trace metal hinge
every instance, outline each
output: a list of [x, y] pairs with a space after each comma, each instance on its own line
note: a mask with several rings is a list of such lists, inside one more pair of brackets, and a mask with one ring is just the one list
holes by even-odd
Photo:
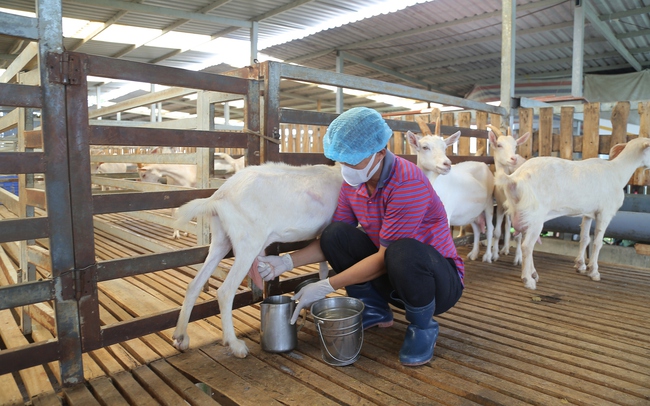
[[81, 65], [79, 56], [75, 54], [65, 52], [60, 54], [52, 53], [48, 53], [47, 58], [47, 67], [49, 75], [49, 81], [52, 83], [57, 83], [67, 85], [78, 85], [81, 81]]

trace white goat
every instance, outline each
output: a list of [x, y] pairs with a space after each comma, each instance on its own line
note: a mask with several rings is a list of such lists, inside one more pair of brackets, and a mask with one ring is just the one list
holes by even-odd
[[187, 327], [191, 311], [201, 290], [219, 263], [232, 248], [235, 255], [235, 261], [225, 280], [217, 292], [223, 332], [222, 345], [228, 345], [235, 356], [242, 359], [249, 352], [244, 341], [237, 339], [232, 322], [232, 306], [235, 292], [250, 270], [255, 283], [261, 286], [262, 282], [257, 270], [256, 257], [264, 254], [264, 249], [273, 242], [292, 242], [312, 239], [318, 236], [329, 223], [336, 208], [342, 181], [339, 165], [332, 166], [320, 165], [296, 167], [280, 163], [268, 163], [263, 165], [246, 167], [227, 180], [210, 198], [192, 200], [178, 209], [178, 223], [185, 223], [198, 216], [209, 216], [212, 235], [209, 253], [202, 267], [188, 287], [173, 337], [175, 347], [183, 351], [189, 347]]
[[[488, 127], [492, 130], [489, 134], [489, 139], [495, 163], [495, 178], [498, 178], [501, 174], [510, 175], [527, 160], [516, 153], [517, 147], [527, 141], [531, 135], [528, 132], [519, 138], [515, 138], [511, 135], [503, 135], [498, 128], [488, 124]], [[496, 185], [494, 191], [494, 195], [497, 205], [492, 252], [492, 258], [495, 262], [499, 258], [499, 254], [508, 255], [510, 248], [510, 235], [511, 221], [510, 217], [505, 214], [505, 204], [506, 198], [502, 186]], [[518, 265], [522, 264], [521, 233], [515, 237], [516, 243], [514, 265]], [[504, 246], [499, 252], [499, 241], [501, 236], [502, 226], [505, 219]]]
[[[542, 230], [545, 221], [562, 216], [582, 216], [580, 251], [575, 260], [575, 266], [581, 274], [586, 274], [594, 281], [600, 280], [597, 261], [606, 228], [624, 201], [624, 188], [635, 170], [640, 167], [650, 168], [650, 140], [646, 138], [637, 138], [625, 144], [619, 144], [611, 148], [609, 161], [598, 158], [592, 158], [579, 161], [571, 161], [555, 157], [539, 157], [528, 160], [511, 175], [502, 175], [496, 182], [503, 185], [507, 199], [506, 205], [516, 230], [523, 232], [523, 261], [521, 278], [526, 288], [535, 289], [539, 278], [533, 263], [533, 247]], [[594, 218], [596, 222], [593, 244], [593, 254], [590, 258], [588, 266], [585, 266], [585, 253], [589, 240], [590, 226]]]
[[[91, 162], [91, 173], [96, 174], [126, 173], [128, 169], [129, 164], [125, 163]], [[109, 187], [101, 184], [101, 190], [104, 191], [111, 189]]]
[[[167, 184], [188, 187], [195, 187], [196, 183], [197, 165], [173, 164], [150, 164], [146, 165], [138, 164], [138, 173], [142, 182], [157, 183], [165, 179]], [[172, 236], [173, 239], [179, 239], [181, 233], [179, 229], [174, 229]], [[176, 209], [172, 208], [171, 212], [173, 217]]]
[[214, 169], [225, 170], [227, 176], [231, 176], [233, 174], [237, 172], [245, 167], [245, 156], [242, 156], [236, 159], [232, 158], [229, 154], [223, 153], [215, 153], [215, 157], [219, 158], [221, 160], [225, 161], [225, 166], [219, 162], [215, 161], [215, 165]]
[[141, 180], [145, 182], [156, 183], [160, 181], [163, 177], [167, 177], [167, 183], [171, 185], [176, 185], [186, 187], [196, 187], [196, 179], [197, 169], [196, 165], [174, 164], [148, 164], [146, 165], [138, 164], [138, 170]]
[[431, 135], [427, 127], [420, 124], [422, 132], [427, 135], [419, 136], [409, 131], [407, 135], [408, 142], [417, 154], [417, 164], [429, 179], [434, 189], [440, 198], [445, 208], [450, 226], [463, 226], [471, 223], [474, 235], [474, 241], [473, 248], [467, 257], [471, 260], [475, 260], [478, 256], [480, 247], [480, 233], [485, 227], [488, 247], [482, 259], [486, 262], [492, 262], [492, 253], [490, 249], [493, 235], [493, 198], [494, 178], [488, 166], [481, 162], [469, 161], [453, 165], [446, 155], [446, 148], [454, 144], [460, 138], [460, 131], [444, 139], [439, 135]]

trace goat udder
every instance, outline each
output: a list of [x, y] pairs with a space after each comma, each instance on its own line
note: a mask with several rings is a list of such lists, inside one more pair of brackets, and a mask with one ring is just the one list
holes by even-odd
[[263, 281], [258, 271], [258, 264], [259, 262], [256, 257], [248, 273], [249, 276], [252, 280], [255, 285], [261, 290], [263, 290]]

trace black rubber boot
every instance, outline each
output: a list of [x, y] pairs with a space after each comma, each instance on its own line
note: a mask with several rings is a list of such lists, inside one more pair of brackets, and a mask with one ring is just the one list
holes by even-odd
[[392, 326], [393, 322], [393, 313], [389, 306], [387, 301], [383, 299], [369, 281], [365, 283], [347, 286], [346, 290], [349, 297], [357, 298], [363, 302], [365, 307], [362, 314], [362, 322], [364, 330], [376, 326], [383, 328]]

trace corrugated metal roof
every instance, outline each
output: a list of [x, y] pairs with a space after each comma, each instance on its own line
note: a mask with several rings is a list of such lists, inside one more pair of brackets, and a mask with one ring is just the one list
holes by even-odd
[[[435, 0], [411, 6], [393, 13], [383, 14], [315, 33], [305, 38], [290, 41], [261, 50], [274, 57], [325, 70], [334, 70], [337, 50], [368, 63], [362, 64], [345, 61], [345, 73], [418, 87], [430, 87], [457, 96], [464, 96], [477, 84], [499, 83], [501, 71], [501, 0]], [[185, 1], [145, 0], [128, 6], [122, 16], [116, 18], [122, 10], [108, 6], [121, 3], [92, 0], [65, 0], [62, 13], [67, 17], [165, 30], [173, 27], [174, 31], [245, 40], [249, 39], [249, 29], [231, 26], [221, 18], [242, 22], [259, 20], [259, 42], [300, 29], [309, 29], [341, 15], [381, 4], [385, 0], [239, 0], [235, 1], [189, 0]], [[571, 77], [572, 62], [574, 1], [558, 0], [517, 0], [516, 27], [516, 76], [522, 78]], [[650, 0], [592, 0], [584, 3], [592, 9], [600, 25], [609, 30], [642, 68], [650, 67]], [[609, 41], [590, 19], [585, 18], [584, 73], [617, 73], [634, 71], [630, 61]], [[186, 67], [195, 66], [214, 55], [189, 50], [166, 58], [171, 49], [144, 45], [119, 57], [144, 62], [156, 62], [167, 66]], [[79, 48], [79, 52], [108, 56], [120, 55], [130, 45], [104, 42], [91, 39]], [[0, 64], [7, 65], [20, 48], [15, 39], [0, 36]], [[0, 7], [25, 11], [34, 11], [34, 0], [3, 0]], [[188, 18], [180, 12], [200, 14], [221, 20], [209, 22], [198, 18]], [[136, 9], [136, 5], [165, 9], [166, 13], [146, 12]], [[65, 47], [73, 47], [79, 40], [65, 39]], [[379, 72], [372, 64], [393, 73]]]

